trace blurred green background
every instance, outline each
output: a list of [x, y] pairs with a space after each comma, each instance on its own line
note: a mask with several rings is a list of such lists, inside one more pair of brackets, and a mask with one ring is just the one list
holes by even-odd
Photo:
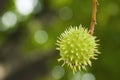
[[93, 66], [92, 67], [88, 67], [86, 71], [77, 72], [77, 73], [73, 75], [71, 70], [69, 68], [65, 67], [60, 67], [61, 63], [58, 63], [57, 60], [60, 56], [59, 55], [59, 51], [55, 50], [56, 45], [55, 45], [57, 37], [67, 28], [71, 25], [74, 26], [78, 26], [81, 24], [87, 28], [89, 27], [91, 18], [92, 8], [92, 0], [0, 0], [0, 80], [120, 80], [120, 0], [99, 0], [99, 4], [97, 14], [97, 24], [96, 26], [94, 35], [98, 37], [100, 46], [99, 47], [99, 51], [102, 53], [98, 56], [98, 60], [94, 61], [91, 62], [93, 62]]

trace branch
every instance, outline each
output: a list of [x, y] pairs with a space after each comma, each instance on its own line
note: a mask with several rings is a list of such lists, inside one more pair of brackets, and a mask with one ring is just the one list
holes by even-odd
[[95, 26], [96, 24], [96, 18], [97, 6], [98, 3], [97, 0], [93, 0], [93, 5], [92, 16], [91, 23], [89, 31], [90, 34], [93, 35]]

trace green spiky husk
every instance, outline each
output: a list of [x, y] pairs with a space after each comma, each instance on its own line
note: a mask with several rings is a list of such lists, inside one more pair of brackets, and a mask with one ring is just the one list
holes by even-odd
[[77, 70], [86, 69], [86, 66], [89, 65], [91, 66], [91, 59], [98, 59], [96, 58], [97, 54], [98, 52], [99, 54], [98, 47], [97, 41], [99, 40], [96, 40], [96, 37], [89, 34], [88, 30], [82, 27], [82, 25], [78, 26], [80, 27], [71, 27], [68, 29], [58, 37], [57, 44], [58, 47], [57, 48], [58, 51], [59, 49], [61, 58], [57, 60], [59, 61], [63, 61], [63, 65], [66, 64], [74, 71], [72, 72], [76, 72]]

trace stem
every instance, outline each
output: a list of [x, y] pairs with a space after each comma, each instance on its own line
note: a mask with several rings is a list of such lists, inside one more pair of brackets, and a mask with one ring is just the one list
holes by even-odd
[[97, 6], [98, 3], [97, 0], [93, 0], [93, 5], [92, 16], [91, 23], [89, 31], [90, 34], [93, 35], [95, 26], [96, 24], [96, 18]]

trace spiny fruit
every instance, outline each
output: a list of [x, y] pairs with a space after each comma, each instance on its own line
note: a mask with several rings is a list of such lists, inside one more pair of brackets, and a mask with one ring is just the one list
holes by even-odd
[[96, 58], [97, 54], [98, 52], [99, 54], [98, 47], [97, 41], [99, 40], [96, 40], [96, 37], [91, 35], [88, 30], [82, 27], [82, 25], [78, 26], [80, 27], [71, 27], [68, 29], [63, 33], [58, 38], [56, 45], [59, 47], [55, 48], [60, 51], [60, 54], [61, 58], [57, 60], [59, 61], [63, 61], [63, 65], [67, 64], [73, 71], [74, 72], [75, 72], [82, 69], [86, 70], [86, 66], [89, 65], [91, 66], [91, 59], [98, 59]]

